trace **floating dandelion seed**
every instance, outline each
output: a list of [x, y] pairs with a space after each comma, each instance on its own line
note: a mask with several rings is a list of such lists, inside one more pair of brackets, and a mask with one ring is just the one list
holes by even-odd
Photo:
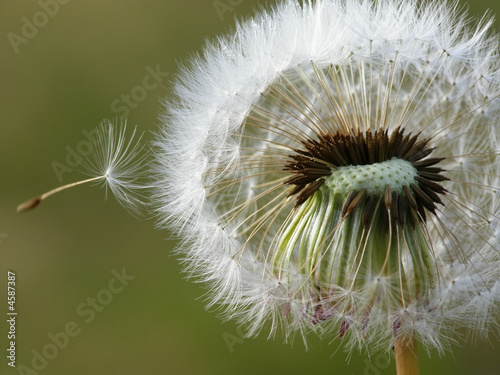
[[108, 121], [103, 121], [97, 129], [91, 144], [91, 152], [82, 163], [83, 172], [92, 177], [87, 179], [65, 185], [52, 190], [38, 197], [33, 198], [18, 206], [17, 211], [22, 212], [35, 208], [45, 199], [61, 191], [72, 187], [91, 182], [100, 183], [106, 187], [106, 199], [108, 187], [121, 204], [132, 213], [138, 213], [143, 205], [143, 198], [140, 192], [147, 187], [140, 180], [143, 176], [143, 171], [146, 165], [145, 160], [146, 154], [142, 153], [143, 147], [140, 142], [142, 134], [136, 140], [136, 127], [133, 131], [129, 139], [126, 138], [126, 123], [122, 124], [117, 130], [115, 125]]
[[394, 349], [399, 374], [418, 373], [416, 341], [440, 351], [450, 348], [455, 328], [466, 327], [486, 335], [494, 325], [500, 298], [499, 104], [500, 86], [498, 38], [487, 33], [492, 21], [484, 20], [474, 29], [467, 28], [469, 22], [456, 5], [404, 1], [317, 0], [300, 5], [288, 0], [271, 11], [239, 25], [234, 35], [207, 46], [205, 53], [184, 71], [175, 88], [176, 98], [167, 103], [163, 131], [157, 143], [157, 209], [161, 222], [185, 239], [178, 251], [183, 255], [188, 271], [212, 285], [212, 304], [224, 305], [227, 316], [250, 326], [250, 335], [258, 333], [269, 321], [271, 336], [280, 328], [286, 337], [313, 331], [342, 338], [347, 348]]

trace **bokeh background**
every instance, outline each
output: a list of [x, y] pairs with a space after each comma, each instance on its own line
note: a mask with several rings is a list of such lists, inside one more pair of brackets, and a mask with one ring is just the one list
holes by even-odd
[[[348, 357], [337, 344], [311, 338], [309, 350], [297, 339], [293, 346], [283, 343], [281, 337], [269, 341], [264, 335], [256, 339], [242, 339], [243, 332], [232, 323], [222, 323], [215, 312], [205, 311], [202, 285], [187, 281], [172, 251], [176, 242], [167, 231], [154, 229], [154, 220], [138, 220], [129, 215], [112, 197], [104, 202], [104, 191], [98, 187], [81, 186], [49, 199], [34, 211], [17, 215], [16, 204], [61, 184], [53, 168], [54, 162], [67, 165], [66, 158], [85, 138], [83, 130], [92, 131], [102, 119], [127, 114], [129, 125], [136, 125], [148, 141], [159, 124], [160, 100], [168, 94], [179, 63], [201, 48], [206, 41], [232, 28], [235, 19], [251, 15], [258, 7], [269, 5], [264, 1], [238, 0], [58, 0], [0, 0], [0, 97], [1, 122], [0, 145], [0, 349], [0, 374], [296, 374], [324, 372], [334, 374], [394, 374], [394, 361], [379, 353], [369, 358], [357, 352]], [[422, 352], [421, 369], [423, 374], [476, 374], [491, 375], [499, 373], [499, 341], [492, 336], [491, 343], [464, 344], [442, 358], [434, 351], [429, 357]], [[15, 271], [17, 279], [17, 370], [7, 366], [7, 270]], [[87, 298], [106, 297], [113, 270], [121, 273], [124, 267], [126, 274], [135, 277], [104, 306], [98, 306], [91, 322]], [[469, 7], [471, 15], [482, 16], [487, 9], [500, 15], [500, 3], [495, 0], [459, 1]], [[51, 339], [67, 328], [68, 323], [76, 325], [78, 334], [55, 350]], [[162, 72], [157, 86], [144, 89], [143, 80], [150, 72], [148, 68]], [[84, 177], [75, 169], [62, 175], [62, 184]], [[123, 95], [135, 94], [129, 104], [123, 101]], [[51, 357], [43, 362], [36, 353]]]

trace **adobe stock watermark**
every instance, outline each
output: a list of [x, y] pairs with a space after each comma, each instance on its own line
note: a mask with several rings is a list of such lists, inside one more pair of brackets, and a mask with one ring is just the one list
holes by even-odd
[[71, 0], [39, 0], [38, 3], [40, 9], [29, 17], [23, 16], [21, 19], [20, 33], [10, 32], [6, 35], [15, 53], [19, 53], [21, 45], [27, 44], [38, 34], [40, 29], [44, 27], [49, 23], [50, 19], [55, 17], [59, 12], [62, 5], [68, 4]]
[[381, 352], [377, 356], [372, 359], [366, 358], [364, 360], [365, 366], [364, 370], [363, 375], [381, 375], [383, 370], [386, 370], [390, 365], [390, 354]]
[[97, 132], [97, 128], [94, 129], [90, 131], [85, 129], [81, 132], [85, 138], [78, 143], [75, 148], [68, 145], [64, 148], [67, 152], [65, 159], [65, 164], [57, 161], [53, 161], [51, 165], [54, 172], [59, 182], [62, 182], [64, 173], [70, 173], [83, 162], [83, 161], [92, 151], [93, 146], [95, 143], [95, 136]]
[[75, 311], [81, 321], [70, 321], [65, 324], [60, 331], [55, 333], [49, 332], [47, 335], [47, 343], [41, 347], [31, 349], [32, 358], [29, 366], [21, 364], [16, 367], [19, 375], [37, 375], [46, 370], [49, 366], [50, 362], [59, 356], [61, 352], [65, 350], [73, 339], [80, 335], [85, 326], [91, 323], [95, 319], [96, 315], [104, 310], [106, 306], [110, 304], [115, 296], [123, 291], [136, 276], [128, 275], [123, 267], [120, 273], [114, 269], [111, 272], [112, 277], [107, 284], [106, 288], [100, 290], [92, 297], [87, 297], [85, 301], [78, 304]]
[[243, 0], [213, 0], [212, 4], [220, 20], [220, 21], [224, 21], [224, 17], [225, 13], [229, 12], [230, 13], [234, 13], [236, 7], [242, 4]]
[[121, 117], [127, 117], [132, 109], [138, 108], [139, 103], [143, 102], [147, 97], [149, 92], [155, 89], [159, 86], [166, 88], [162, 84], [162, 82], [172, 75], [168, 72], [161, 71], [159, 63], [153, 68], [147, 65], [146, 70], [146, 75], [141, 79], [141, 84], [134, 87], [127, 93], [122, 93], [119, 99], [114, 100], [111, 104], [111, 110]]
[[245, 338], [247, 338], [246, 334], [248, 334], [240, 327], [236, 330], [235, 334], [227, 332], [223, 333], [222, 337], [231, 355], [232, 354], [236, 351], [236, 346], [241, 344], [243, 343]]

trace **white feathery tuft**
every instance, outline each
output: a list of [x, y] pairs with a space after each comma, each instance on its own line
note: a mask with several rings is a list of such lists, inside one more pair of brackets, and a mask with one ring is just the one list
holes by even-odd
[[64, 190], [87, 183], [102, 184], [106, 189], [106, 199], [109, 188], [121, 204], [132, 214], [138, 216], [145, 205], [145, 191], [152, 187], [146, 183], [146, 159], [147, 155], [141, 142], [142, 134], [136, 138], [136, 127], [131, 136], [127, 139], [125, 122], [119, 125], [105, 119], [93, 132], [95, 136], [91, 139], [90, 151], [81, 162], [83, 171], [91, 178], [74, 182], [58, 187], [31, 199], [18, 206], [18, 214], [35, 208], [45, 199]]
[[92, 143], [92, 151], [82, 164], [86, 174], [90, 176], [103, 176], [96, 182], [102, 184], [106, 189], [106, 198], [107, 200], [108, 187], [117, 200], [132, 214], [139, 215], [145, 206], [146, 198], [145, 190], [151, 187], [146, 183], [147, 155], [141, 142], [143, 134], [137, 134], [137, 126], [133, 129], [131, 134], [127, 135], [127, 125], [125, 121], [118, 124], [104, 119], [96, 130], [95, 136]]

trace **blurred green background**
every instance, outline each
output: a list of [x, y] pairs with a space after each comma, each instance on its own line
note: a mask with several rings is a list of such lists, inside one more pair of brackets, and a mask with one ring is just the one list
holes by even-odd
[[[353, 353], [348, 359], [336, 342], [322, 342], [312, 336], [308, 352], [299, 339], [293, 345], [283, 344], [281, 337], [270, 341], [263, 335], [256, 339], [241, 339], [241, 333], [233, 323], [222, 323], [215, 312], [205, 312], [202, 286], [186, 280], [172, 251], [175, 242], [166, 231], [156, 230], [152, 220], [137, 221], [111, 198], [104, 202], [104, 190], [90, 186], [81, 186], [46, 201], [35, 211], [20, 215], [15, 210], [18, 203], [61, 184], [53, 168], [54, 161], [65, 165], [69, 147], [74, 150], [85, 137], [81, 131], [94, 129], [103, 118], [111, 118], [128, 113], [128, 124], [138, 126], [148, 140], [158, 125], [159, 100], [170, 92], [170, 79], [176, 72], [178, 63], [203, 46], [204, 41], [230, 29], [235, 19], [249, 15], [266, 1], [236, 0], [110, 0], [60, 1], [53, 7], [54, 0], [2, 1], [0, 5], [0, 101], [2, 130], [0, 138], [1, 191], [0, 196], [0, 348], [0, 374], [296, 374], [325, 372], [333, 374], [393, 374], [393, 359], [389, 365], [385, 355], [374, 355], [369, 361], [363, 354]], [[433, 351], [430, 357], [422, 353], [421, 374], [499, 374], [499, 341], [492, 337], [492, 344], [464, 344], [442, 358]], [[17, 364], [27, 368], [11, 369], [7, 364], [7, 270], [15, 271], [17, 279]], [[135, 276], [118, 294], [106, 292], [114, 270], [121, 273], [124, 267], [127, 275]], [[488, 9], [500, 15], [500, 5], [496, 0], [467, 2], [473, 15], [482, 15]], [[141, 90], [144, 77], [149, 74], [148, 67], [162, 72], [160, 84]], [[87, 298], [97, 297], [109, 304], [94, 308], [95, 316], [90, 316]], [[62, 175], [62, 184], [78, 180], [83, 176], [76, 170]], [[76, 333], [67, 342], [61, 337], [68, 324]], [[60, 349], [54, 346], [50, 337], [60, 338]], [[34, 358], [39, 371], [28, 372]], [[132, 101], [126, 104], [123, 96], [133, 93]], [[42, 361], [36, 353], [43, 353], [52, 359]]]

